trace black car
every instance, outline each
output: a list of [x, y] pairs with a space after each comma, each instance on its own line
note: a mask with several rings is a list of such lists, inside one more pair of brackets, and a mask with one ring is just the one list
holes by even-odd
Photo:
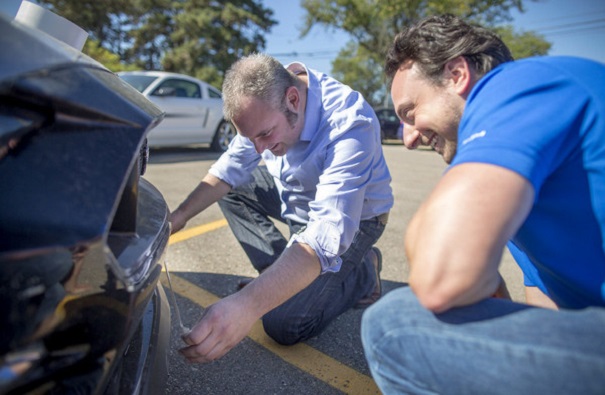
[[161, 266], [169, 235], [168, 210], [162, 195], [142, 177], [147, 159], [145, 141], [147, 132], [161, 120], [162, 112], [117, 76], [79, 52], [38, 31], [8, 20], [0, 17], [0, 245], [0, 394], [132, 394], [163, 393], [167, 375], [167, 350], [170, 333], [170, 311], [165, 292], [159, 282]]
[[380, 108], [375, 110], [378, 119], [380, 124], [381, 130], [381, 140], [395, 140], [393, 139], [402, 140], [401, 130], [402, 132], [402, 125], [399, 119], [396, 114], [395, 110], [391, 108]]

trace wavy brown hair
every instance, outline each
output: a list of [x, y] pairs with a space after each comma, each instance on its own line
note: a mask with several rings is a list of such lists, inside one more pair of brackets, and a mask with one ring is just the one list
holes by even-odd
[[445, 65], [451, 60], [459, 56], [463, 56], [475, 70], [480, 78], [498, 65], [513, 60], [511, 53], [507, 47], [497, 34], [481, 26], [468, 23], [458, 17], [448, 14], [429, 17], [405, 29], [396, 36], [387, 54], [384, 71], [390, 81], [398, 70], [405, 62], [412, 61], [429, 80], [436, 84], [440, 84]]

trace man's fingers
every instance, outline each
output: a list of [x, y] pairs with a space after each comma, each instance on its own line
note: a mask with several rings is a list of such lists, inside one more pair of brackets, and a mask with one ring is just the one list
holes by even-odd
[[205, 363], [211, 362], [223, 356], [229, 351], [231, 347], [225, 347], [221, 341], [214, 343], [206, 339], [203, 343], [182, 348], [178, 351], [190, 362]]
[[189, 360], [195, 360], [199, 358], [202, 358], [208, 361], [212, 360], [208, 354], [215, 348], [215, 344], [210, 344], [207, 342], [182, 348], [179, 351], [183, 356]]
[[211, 332], [211, 326], [204, 320], [209, 310], [205, 310], [197, 324], [191, 328], [189, 332], [181, 336], [182, 339], [187, 345], [192, 346], [202, 343], [206, 338], [210, 336]]
[[194, 346], [196, 343], [192, 340], [190, 336], [191, 332], [188, 332], [188, 333], [181, 335], [181, 340], [182, 338], [183, 342], [189, 346]]
[[204, 363], [212, 361], [221, 357], [242, 340], [249, 330], [250, 325], [246, 316], [242, 317], [232, 300], [232, 295], [208, 307], [204, 312], [199, 322], [194, 326], [189, 334], [182, 336], [183, 340], [187, 346], [178, 351], [190, 362], [200, 362]]

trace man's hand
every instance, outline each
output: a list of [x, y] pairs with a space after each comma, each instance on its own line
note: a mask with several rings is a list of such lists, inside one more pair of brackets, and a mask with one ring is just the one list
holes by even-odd
[[181, 230], [186, 226], [187, 220], [182, 216], [178, 210], [171, 213], [170, 213], [169, 217], [169, 221], [171, 225], [171, 234], [173, 234]]
[[185, 335], [183, 339], [188, 346], [180, 350], [181, 354], [190, 362], [198, 362], [203, 363], [210, 362], [223, 356], [243, 339], [249, 332], [255, 322], [268, 312], [280, 305], [305, 288], [319, 276], [321, 270], [319, 260], [314, 251], [306, 244], [295, 243], [284, 251], [278, 260], [243, 289], [219, 301], [208, 308], [189, 334]]
[[188, 346], [178, 351], [190, 362], [207, 363], [222, 357], [242, 340], [249, 332], [253, 325], [260, 317], [250, 313], [250, 309], [246, 308], [247, 304], [242, 301], [238, 294], [234, 294], [219, 301], [211, 306], [205, 311], [200, 320], [192, 329], [190, 333], [183, 336], [183, 340]]

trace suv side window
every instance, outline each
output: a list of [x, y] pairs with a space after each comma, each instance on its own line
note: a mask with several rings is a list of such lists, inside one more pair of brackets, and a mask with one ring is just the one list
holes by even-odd
[[210, 98], [220, 99], [222, 98], [222, 94], [218, 91], [210, 87], [208, 89], [208, 94]]
[[168, 79], [157, 87], [153, 94], [157, 91], [163, 88], [174, 88], [175, 92], [175, 97], [184, 98], [201, 98], [201, 94], [200, 89], [198, 84], [186, 80], [178, 79]]

